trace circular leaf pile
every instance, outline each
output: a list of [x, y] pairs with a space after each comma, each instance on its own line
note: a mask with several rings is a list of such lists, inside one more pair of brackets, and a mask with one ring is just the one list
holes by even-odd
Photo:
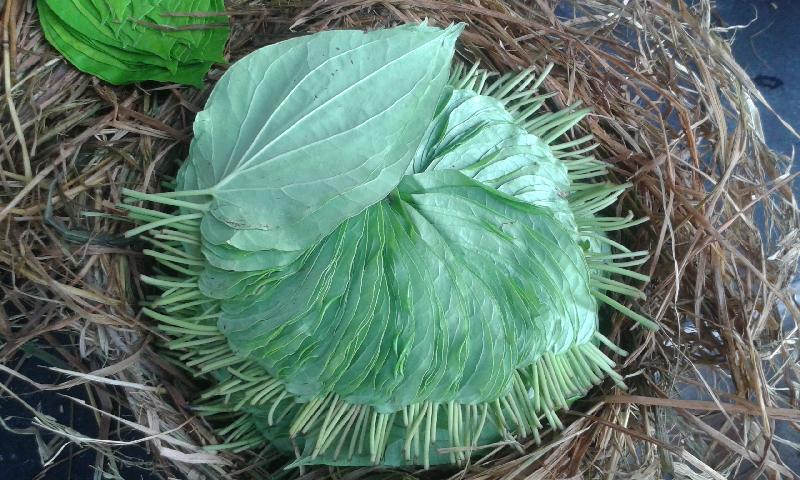
[[[238, 62], [222, 78], [195, 123], [195, 137], [174, 191], [155, 195], [129, 191], [125, 207], [141, 225], [127, 234], [145, 236], [154, 247], [144, 252], [158, 260], [164, 271], [142, 279], [164, 291], [145, 310], [173, 340], [168, 347], [180, 352], [179, 361], [194, 374], [212, 376], [218, 381], [198, 410], [210, 415], [237, 415], [220, 433], [227, 441], [217, 448], [252, 449], [268, 441], [281, 450], [300, 453], [296, 463], [406, 465], [463, 462], [477, 446], [537, 433], [545, 417], [554, 428], [561, 425], [555, 412], [607, 375], [622, 383], [611, 362], [597, 347], [598, 341], [620, 351], [598, 332], [598, 305], [604, 302], [650, 327], [654, 325], [607, 295], [611, 292], [640, 298], [641, 291], [609, 277], [647, 278], [626, 269], [644, 262], [644, 256], [606, 238], [605, 232], [637, 224], [631, 217], [598, 217], [597, 213], [614, 203], [625, 187], [592, 181], [605, 174], [604, 163], [585, 155], [593, 148], [589, 137], [558, 144], [554, 143], [588, 112], [571, 107], [561, 112], [540, 112], [548, 96], [535, 93], [546, 75], [525, 71], [494, 78], [486, 71], [450, 69], [459, 26], [436, 29], [423, 24], [369, 32], [332, 30], [262, 48]], [[173, 215], [133, 205], [139, 199], [179, 207]]]

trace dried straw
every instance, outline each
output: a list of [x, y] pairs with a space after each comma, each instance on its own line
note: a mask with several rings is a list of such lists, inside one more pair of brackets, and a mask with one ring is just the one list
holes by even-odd
[[[793, 478], [783, 459], [792, 443], [778, 435], [780, 425], [798, 428], [800, 371], [797, 366], [798, 310], [788, 290], [799, 256], [798, 214], [789, 162], [764, 145], [756, 103], [765, 103], [721, 37], [730, 31], [715, 25], [708, 1], [583, 0], [564, 18], [555, 14], [556, 0], [385, 0], [347, 0], [310, 2], [230, 2], [233, 34], [228, 51], [231, 62], [260, 46], [303, 33], [336, 28], [369, 28], [428, 19], [433, 23], [467, 22], [460, 52], [464, 60], [500, 71], [556, 63], [545, 87], [558, 93], [549, 108], [559, 108], [581, 99], [595, 113], [571, 134], [576, 138], [591, 133], [599, 140], [598, 155], [612, 163], [614, 180], [635, 184], [618, 207], [652, 219], [647, 226], [625, 234], [624, 243], [655, 254], [643, 271], [651, 275], [647, 301], [633, 305], [662, 324], [659, 333], [631, 330], [632, 323], [614, 316], [610, 337], [632, 352], [621, 368], [632, 391], [624, 392], [607, 385], [573, 407], [566, 430], [549, 436], [543, 447], [499, 445], [462, 471], [437, 470], [416, 476], [480, 479], [542, 478], [656, 478], [672, 472], [677, 478], [724, 478], [742, 475]], [[215, 441], [211, 428], [192, 413], [189, 404], [201, 387], [154, 352], [159, 336], [138, 314], [137, 301], [144, 294], [137, 275], [146, 266], [136, 247], [118, 237], [129, 226], [116, 208], [121, 187], [156, 191], [186, 152], [193, 119], [222, 70], [215, 70], [203, 92], [174, 85], [111, 87], [73, 69], [43, 40], [33, 0], [5, 0], [2, 26], [4, 95], [0, 102], [0, 280], [0, 359], [3, 375], [17, 377], [22, 353], [51, 352], [72, 371], [68, 385], [34, 385], [44, 391], [85, 383], [92, 395], [80, 406], [97, 412], [99, 434], [92, 439], [29, 407], [34, 429], [52, 437], [57, 455], [70, 442], [97, 450], [96, 468], [119, 478], [120, 446], [134, 441], [148, 446], [154, 468], [164, 476], [183, 474], [189, 478], [265, 478], [285, 463], [267, 451], [232, 455], [202, 449]], [[374, 476], [372, 468], [337, 471], [326, 469], [284, 472], [284, 476], [359, 478]], [[26, 402], [2, 383], [0, 396]], [[135, 420], [107, 413], [128, 410]], [[83, 212], [98, 212], [112, 216], [85, 216]], [[690, 386], [696, 398], [685, 398]]]

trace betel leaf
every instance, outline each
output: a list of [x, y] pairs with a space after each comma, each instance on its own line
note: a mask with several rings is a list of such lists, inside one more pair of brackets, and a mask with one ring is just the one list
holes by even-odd
[[224, 12], [224, 2], [220, 0], [39, 0], [37, 4], [43, 30], [48, 41], [79, 69], [114, 84], [121, 84], [152, 80], [200, 85], [212, 63], [225, 61], [222, 54], [228, 35], [227, 17], [207, 14]]
[[537, 360], [545, 352], [562, 353], [572, 345], [587, 342], [596, 329], [597, 307], [589, 288], [589, 276], [582, 249], [573, 241], [574, 232], [557, 221], [548, 210], [512, 198], [454, 171], [444, 170], [406, 176], [394, 194], [347, 221], [310, 252], [297, 272], [257, 294], [223, 300], [219, 326], [237, 353], [260, 363], [271, 374], [283, 380], [290, 392], [302, 397], [332, 391], [345, 400], [389, 411], [431, 399], [469, 403], [494, 399], [506, 394], [514, 371]]
[[[460, 26], [441, 29], [418, 25], [371, 32], [335, 31], [294, 39], [256, 51], [238, 62], [223, 76], [194, 125], [195, 138], [180, 176], [183, 190], [194, 190], [212, 196], [208, 214], [204, 216], [201, 227], [205, 241], [249, 252], [269, 251], [292, 252], [305, 250], [348, 218], [385, 197], [399, 182], [434, 112], [435, 106], [449, 77], [449, 64]], [[221, 267], [233, 269], [240, 256], [227, 257], [227, 262], [213, 260], [226, 254], [222, 249], [209, 253], [209, 261]], [[262, 259], [259, 268], [269, 267], [269, 259]], [[248, 271], [253, 265], [242, 265]]]
[[457, 170], [487, 185], [532, 204], [547, 208], [565, 225], [575, 226], [575, 220], [567, 199], [571, 184], [566, 164], [556, 159], [547, 144], [518, 125], [517, 121], [498, 99], [466, 90], [452, 90], [442, 100], [443, 104], [427, 131], [425, 139], [416, 153], [413, 165], [414, 172], [437, 170]]

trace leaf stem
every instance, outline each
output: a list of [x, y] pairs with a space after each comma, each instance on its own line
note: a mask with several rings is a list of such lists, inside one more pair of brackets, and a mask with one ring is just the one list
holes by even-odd
[[171, 195], [159, 194], [150, 194], [129, 189], [123, 188], [121, 192], [126, 197], [184, 208], [206, 212], [209, 208], [210, 202], [203, 203], [199, 204], [175, 199], [170, 197], [177, 196], [188, 196], [186, 195], [175, 195], [176, 193], [181, 194], [187, 194], [193, 196], [204, 195], [208, 195], [207, 191], [181, 192], [171, 192]]

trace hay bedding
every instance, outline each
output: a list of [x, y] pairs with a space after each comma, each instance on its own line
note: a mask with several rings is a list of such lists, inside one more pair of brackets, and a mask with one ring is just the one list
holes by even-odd
[[[442, 469], [418, 475], [430, 478], [659, 478], [670, 473], [679, 478], [794, 477], [784, 460], [787, 441], [775, 434], [779, 421], [798, 428], [797, 309], [787, 289], [797, 263], [798, 217], [788, 162], [763, 144], [756, 104], [763, 100], [731, 55], [706, 2], [587, 0], [575, 5], [552, 1], [390, 1], [350, 0], [333, 2], [230, 2], [229, 9], [233, 31], [227, 52], [231, 62], [261, 46], [299, 34], [337, 28], [371, 28], [427, 19], [439, 26], [462, 20], [469, 26], [461, 39], [461, 58], [499, 71], [556, 63], [544, 87], [557, 93], [550, 107], [556, 110], [580, 99], [595, 112], [570, 134], [577, 138], [591, 132], [599, 141], [597, 155], [613, 164], [612, 181], [634, 183], [618, 208], [651, 218], [650, 224], [626, 233], [625, 244], [655, 253], [641, 271], [652, 276], [646, 301], [634, 306], [662, 324], [657, 334], [632, 327], [631, 321], [613, 316], [609, 337], [632, 353], [620, 361], [630, 392], [603, 385], [562, 416], [570, 422], [564, 431], [545, 436], [544, 444], [499, 445], [462, 470]], [[193, 118], [223, 70], [213, 70], [203, 90], [155, 84], [113, 88], [71, 68], [44, 42], [32, 0], [5, 0], [2, 26], [4, 95], [0, 101], [0, 208], [2, 288], [0, 315], [0, 355], [3, 397], [25, 402], [5, 386], [23, 361], [43, 363], [30, 353], [47, 352], [70, 366], [69, 385], [87, 383], [91, 400], [78, 408], [97, 409], [98, 433], [92, 438], [31, 409], [34, 424], [56, 451], [68, 442], [98, 450], [96, 468], [113, 476], [127, 460], [120, 455], [122, 445], [137, 437], [147, 447], [154, 469], [163, 477], [214, 478], [266, 478], [287, 462], [268, 451], [231, 454], [202, 448], [214, 442], [213, 425], [192, 414], [191, 402], [203, 387], [156, 353], [160, 335], [138, 314], [137, 301], [147, 292], [136, 278], [147, 266], [137, 247], [119, 237], [129, 226], [115, 207], [123, 187], [157, 192], [187, 151]], [[332, 470], [323, 469], [283, 472], [284, 476], [366, 478], [377, 475], [373, 469]], [[681, 396], [691, 386], [699, 397]]]

